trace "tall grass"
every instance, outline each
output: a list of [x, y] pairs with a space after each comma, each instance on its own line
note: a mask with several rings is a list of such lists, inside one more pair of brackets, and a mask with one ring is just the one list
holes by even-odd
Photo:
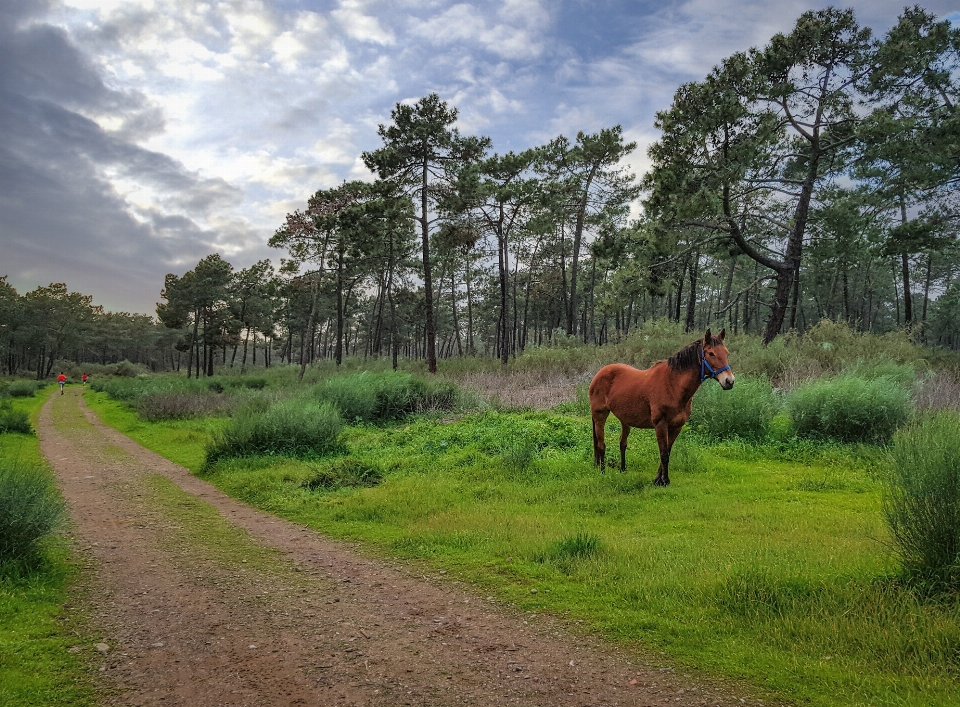
[[449, 410], [454, 408], [458, 400], [458, 387], [451, 382], [439, 380], [429, 380], [424, 377], [401, 372], [386, 371], [382, 372], [366, 372], [330, 378], [315, 389], [316, 399], [336, 406], [345, 420], [363, 422], [380, 422], [400, 419], [412, 413], [434, 410]]
[[46, 385], [45, 382], [28, 380], [14, 380], [7, 386], [6, 393], [11, 397], [31, 397], [40, 389]]
[[250, 406], [237, 411], [223, 430], [214, 434], [206, 450], [206, 467], [212, 466], [220, 458], [265, 455], [312, 457], [325, 454], [339, 449], [339, 437], [343, 427], [343, 422], [336, 408], [327, 403], [320, 404], [307, 400], [293, 399], [278, 403], [263, 410]]
[[177, 390], [153, 390], [138, 396], [133, 405], [142, 419], [149, 421], [172, 420], [227, 414], [235, 407], [235, 400], [214, 392]]
[[60, 525], [64, 515], [64, 503], [54, 488], [50, 474], [40, 467], [29, 465], [8, 459], [0, 459], [0, 564], [27, 558], [36, 553], [39, 541]]
[[960, 414], [942, 413], [923, 420], [898, 432], [890, 452], [891, 465], [883, 507], [884, 514], [905, 569], [909, 574], [944, 581], [956, 588], [960, 588]]
[[788, 398], [788, 406], [795, 430], [801, 436], [850, 442], [884, 443], [890, 440], [896, 430], [907, 421], [910, 410], [910, 394], [893, 378], [882, 376], [871, 380], [853, 375], [843, 375], [806, 384], [793, 391]]
[[781, 407], [781, 401], [767, 378], [740, 376], [732, 390], [725, 391], [717, 384], [710, 380], [705, 381], [694, 397], [689, 425], [692, 430], [701, 436], [713, 439], [736, 437], [748, 440], [759, 440], [767, 436], [771, 421]]
[[25, 434], [32, 434], [33, 430], [29, 420], [28, 414], [24, 411], [13, 407], [7, 402], [0, 402], [0, 433], [15, 432]]

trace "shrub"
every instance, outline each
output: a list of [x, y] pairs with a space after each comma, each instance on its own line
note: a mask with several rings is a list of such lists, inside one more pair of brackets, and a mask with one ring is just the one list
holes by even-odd
[[767, 379], [762, 377], [752, 378], [739, 377], [733, 389], [726, 391], [712, 381], [706, 380], [694, 397], [692, 413], [689, 422], [690, 429], [701, 436], [720, 439], [734, 436], [751, 440], [759, 440], [767, 435], [771, 421], [779, 410], [780, 400]]
[[380, 467], [351, 457], [336, 460], [336, 461], [318, 471], [315, 475], [303, 483], [302, 486], [312, 491], [325, 490], [354, 487], [372, 487], [381, 483], [383, 479], [383, 472]]
[[17, 380], [10, 383], [7, 389], [7, 394], [12, 397], [32, 397], [36, 391], [44, 386], [44, 383], [38, 381], [22, 380]]
[[578, 532], [576, 535], [563, 537], [552, 546], [552, 554], [557, 557], [563, 558], [578, 559], [589, 557], [598, 553], [600, 549], [601, 543], [599, 537], [591, 533]]
[[592, 558], [600, 554], [602, 550], [602, 544], [600, 538], [594, 534], [587, 532], [579, 532], [574, 535], [567, 535], [552, 543], [543, 551], [534, 554], [534, 560], [541, 563], [550, 563], [555, 565], [562, 571], [568, 573], [574, 570], [578, 562]]
[[[591, 425], [589, 421], [546, 412], [529, 412], [505, 414], [495, 411], [487, 411], [463, 419], [456, 425], [447, 425], [434, 433], [429, 449], [467, 448], [472, 447], [484, 454], [504, 458], [515, 452], [507, 452], [513, 444], [520, 443], [531, 448], [534, 454], [540, 455], [550, 450], [555, 451], [579, 448], [590, 449]], [[525, 457], [526, 451], [521, 449], [518, 454]]]
[[317, 456], [340, 448], [339, 436], [343, 426], [343, 422], [335, 407], [329, 404], [318, 404], [312, 401], [293, 399], [276, 404], [264, 411], [249, 407], [242, 408], [235, 413], [227, 427], [215, 434], [206, 451], [206, 466], [213, 465], [219, 458], [263, 455], [275, 455], [305, 457]]
[[500, 456], [505, 467], [513, 471], [522, 472], [526, 471], [533, 463], [538, 453], [537, 447], [534, 441], [527, 437], [519, 437], [504, 443]]
[[144, 382], [140, 380], [122, 377], [112, 377], [99, 378], [91, 382], [90, 386], [94, 391], [105, 392], [115, 400], [127, 402], [135, 399], [142, 395], [146, 390]]
[[32, 434], [33, 430], [26, 412], [12, 408], [9, 404], [4, 405], [0, 405], [0, 433], [11, 432], [16, 432], [26, 434]]
[[905, 568], [909, 573], [950, 580], [953, 585], [960, 586], [960, 416], [950, 413], [939, 413], [902, 430], [895, 437], [890, 453], [890, 466], [883, 506], [884, 515]]
[[331, 378], [316, 388], [316, 397], [323, 402], [329, 402], [337, 407], [346, 421], [378, 422], [401, 419], [408, 414], [430, 410], [450, 410], [457, 404], [458, 390], [455, 384], [445, 381], [430, 380], [407, 373], [389, 371], [375, 373], [367, 372]]
[[30, 556], [36, 551], [38, 541], [57, 527], [62, 520], [64, 513], [63, 499], [57, 494], [49, 476], [43, 469], [0, 459], [0, 564]]
[[264, 377], [245, 377], [240, 376], [236, 377], [226, 377], [222, 379], [222, 383], [225, 388], [243, 388], [257, 390], [261, 390], [267, 386], [269, 381]]
[[147, 392], [136, 399], [133, 405], [141, 418], [147, 421], [182, 419], [229, 413], [233, 406], [230, 399], [213, 393], [178, 390], [156, 390]]
[[787, 399], [796, 434], [807, 437], [833, 439], [845, 442], [885, 443], [890, 440], [895, 431], [906, 422], [909, 411], [909, 393], [889, 377], [883, 376], [870, 380], [855, 376], [846, 375], [805, 384], [797, 389]]
[[702, 473], [707, 469], [696, 438], [682, 433], [677, 439], [671, 451], [670, 465], [672, 470], [690, 474]]

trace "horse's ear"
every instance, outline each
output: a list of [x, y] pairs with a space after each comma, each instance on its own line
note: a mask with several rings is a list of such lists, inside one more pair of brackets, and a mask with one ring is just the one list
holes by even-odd
[[711, 330], [708, 328], [705, 333], [704, 338], [704, 342], [706, 345], [710, 345], [712, 340], [712, 337]]
[[722, 341], [725, 339], [725, 327], [723, 330], [722, 328], [718, 338]]

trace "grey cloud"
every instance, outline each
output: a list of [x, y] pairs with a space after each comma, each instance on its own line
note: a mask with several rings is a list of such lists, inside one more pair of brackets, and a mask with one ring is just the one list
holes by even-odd
[[[0, 96], [0, 274], [9, 274], [13, 283], [21, 290], [54, 281], [65, 281], [71, 289], [85, 291], [110, 308], [152, 312], [165, 273], [174, 263], [195, 261], [207, 254], [218, 235], [205, 230], [192, 218], [236, 203], [243, 194], [221, 179], [202, 179], [168, 157], [142, 148], [130, 141], [162, 126], [162, 116], [140, 94], [111, 90], [61, 29], [34, 23], [17, 27], [24, 15], [4, 11], [0, 10]], [[142, 213], [117, 192], [106, 176], [110, 171], [158, 191], [161, 208]], [[117, 115], [128, 117], [122, 129], [114, 133], [105, 131], [87, 115]]]

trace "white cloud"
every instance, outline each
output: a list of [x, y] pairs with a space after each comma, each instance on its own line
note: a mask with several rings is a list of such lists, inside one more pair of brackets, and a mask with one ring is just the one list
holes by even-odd
[[411, 21], [411, 31], [415, 36], [438, 46], [460, 46], [464, 43], [472, 43], [495, 55], [508, 59], [519, 60], [536, 58], [544, 52], [542, 31], [548, 27], [549, 16], [538, 3], [527, 0], [508, 0], [494, 16], [483, 13], [476, 6], [464, 3], [453, 5], [443, 12], [422, 21]]
[[368, 42], [381, 45], [392, 45], [396, 41], [393, 32], [388, 29], [384, 29], [377, 18], [364, 12], [365, 4], [358, 0], [343, 0], [339, 8], [331, 12], [332, 17], [348, 37], [363, 42]]

